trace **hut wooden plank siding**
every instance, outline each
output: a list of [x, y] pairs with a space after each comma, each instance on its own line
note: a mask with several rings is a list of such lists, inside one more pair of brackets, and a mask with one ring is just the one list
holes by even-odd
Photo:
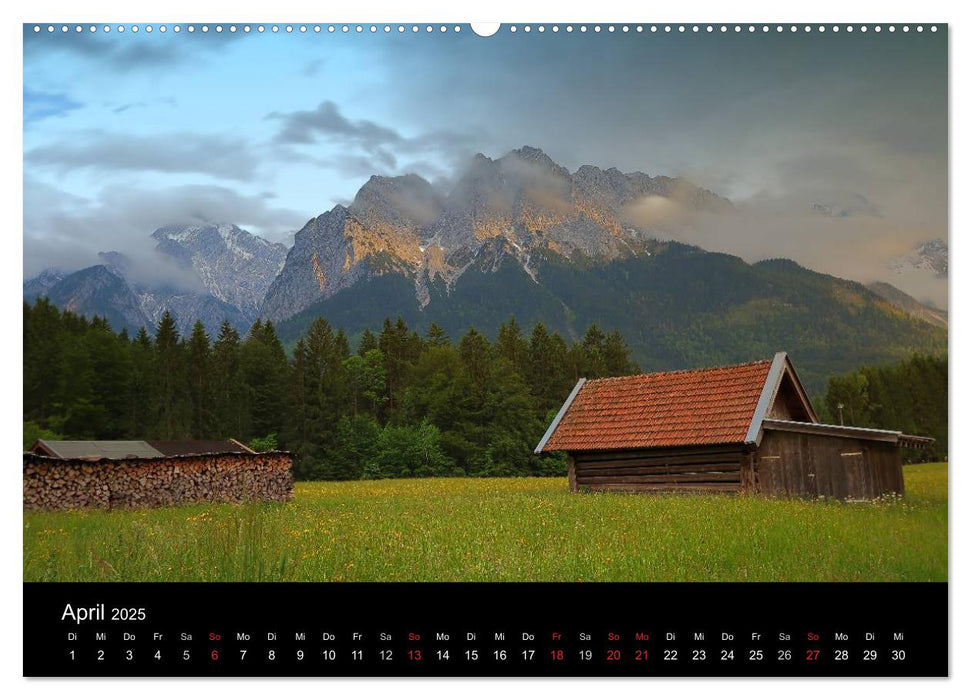
[[734, 366], [579, 381], [536, 448], [536, 453], [564, 451], [568, 454], [570, 489], [577, 490], [662, 492], [736, 492], [782, 496], [832, 497], [842, 499], [872, 499], [888, 493], [904, 492], [899, 447], [930, 440], [893, 431], [821, 425], [786, 353], [778, 353], [773, 359]]

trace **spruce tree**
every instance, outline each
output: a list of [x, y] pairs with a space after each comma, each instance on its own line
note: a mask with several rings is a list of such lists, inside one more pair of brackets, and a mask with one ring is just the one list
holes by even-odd
[[603, 342], [602, 352], [605, 368], [605, 376], [624, 376], [637, 373], [638, 367], [630, 360], [630, 350], [619, 331], [615, 330], [607, 335]]
[[367, 352], [374, 349], [378, 349], [378, 341], [376, 337], [369, 328], [366, 328], [359, 343], [358, 354], [363, 357]]
[[186, 424], [184, 392], [185, 385], [183, 352], [175, 317], [166, 309], [157, 326], [154, 345], [155, 355], [155, 378], [154, 407], [155, 425], [154, 434], [163, 439], [175, 439], [184, 436]]
[[129, 438], [143, 438], [154, 434], [154, 419], [153, 408], [156, 404], [155, 393], [155, 360], [152, 339], [143, 325], [131, 342], [130, 350], [131, 362], [126, 394], [128, 409], [128, 417], [126, 433]]
[[307, 348], [305, 338], [300, 338], [295, 346], [291, 363], [289, 395], [289, 419], [286, 431], [286, 442], [292, 450], [303, 456], [305, 468], [314, 463], [318, 455], [313, 441], [310, 414], [310, 398], [308, 394], [307, 367]]
[[88, 432], [100, 439], [118, 439], [126, 436], [128, 410], [127, 391], [132, 359], [128, 340], [112, 331], [106, 322], [93, 322], [91, 327], [83, 337], [83, 346], [88, 356], [88, 362], [94, 381], [91, 388], [90, 400], [93, 408], [92, 416], [98, 416], [97, 422], [89, 426]]
[[240, 370], [240, 335], [227, 319], [220, 325], [219, 334], [212, 348], [213, 368], [212, 384], [213, 400], [213, 430], [215, 435], [222, 439], [231, 438], [244, 439], [249, 436], [249, 404]]
[[413, 341], [409, 334], [407, 326], [402, 318], [398, 317], [396, 323], [392, 324], [389, 318], [385, 318], [381, 334], [378, 339], [378, 346], [384, 357], [389, 402], [388, 407], [392, 413], [396, 410], [405, 379], [405, 376], [410, 360], [419, 353], [413, 351]]
[[550, 334], [542, 323], [537, 323], [530, 337], [528, 356], [528, 384], [533, 395], [538, 401], [540, 406], [545, 410], [553, 406], [559, 406], [577, 379], [569, 368], [565, 341], [556, 333]]
[[521, 376], [526, 374], [528, 362], [528, 344], [523, 335], [522, 330], [516, 321], [515, 317], [511, 317], [508, 323], [502, 323], [497, 334], [496, 349], [499, 355], [507, 360], [511, 365]]
[[432, 323], [429, 327], [426, 336], [426, 342], [429, 347], [444, 347], [450, 345], [450, 339], [442, 328], [437, 323]]
[[53, 402], [54, 390], [58, 383], [58, 373], [61, 366], [61, 353], [70, 345], [69, 336], [61, 312], [44, 297], [37, 299], [33, 306], [24, 302], [23, 341], [23, 370], [24, 376], [23, 395], [24, 419], [45, 422], [54, 412]]
[[286, 423], [285, 413], [287, 400], [282, 389], [286, 383], [289, 367], [285, 351], [271, 322], [258, 319], [253, 325], [246, 339], [240, 346], [240, 369], [250, 408], [250, 424], [247, 439], [285, 433]]
[[596, 378], [606, 376], [608, 372], [604, 349], [606, 336], [596, 324], [591, 324], [580, 342], [577, 355], [579, 359], [578, 377]]
[[190, 420], [190, 431], [193, 437], [199, 439], [212, 437], [214, 424], [212, 374], [212, 361], [209, 337], [201, 320], [197, 320], [194, 324], [187, 348], [189, 395], [191, 409]]
[[490, 354], [491, 349], [488, 340], [474, 328], [470, 328], [462, 338], [459, 345], [459, 351], [465, 370], [474, 383], [481, 384], [485, 383], [489, 377]]

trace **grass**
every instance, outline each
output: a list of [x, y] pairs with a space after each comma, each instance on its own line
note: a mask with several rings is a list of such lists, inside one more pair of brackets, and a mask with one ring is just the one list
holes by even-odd
[[208, 504], [153, 510], [99, 512], [24, 513], [24, 581], [945, 581], [947, 577], [947, 464], [905, 466], [906, 497], [868, 503], [788, 501], [741, 496], [570, 494], [564, 478], [440, 479], [297, 483], [295, 500], [286, 504]]

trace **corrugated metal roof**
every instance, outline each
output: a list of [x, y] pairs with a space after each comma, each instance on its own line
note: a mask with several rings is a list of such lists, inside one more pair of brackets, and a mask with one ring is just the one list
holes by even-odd
[[801, 422], [775, 419], [765, 419], [762, 423], [762, 429], [823, 435], [838, 437], [849, 437], [897, 443], [902, 433], [897, 431], [851, 426]]
[[38, 440], [34, 447], [33, 451], [64, 459], [91, 458], [99, 458], [120, 459], [131, 456], [140, 457], [157, 457], [165, 456], [146, 441], [75, 441], [53, 440]]
[[590, 380], [582, 385], [545, 444], [537, 447], [542, 452], [557, 450], [574, 451], [744, 443], [773, 363], [766, 360], [741, 365]]
[[819, 423], [807, 423], [774, 419], [765, 419], [762, 425], [764, 429], [825, 435], [837, 437], [847, 437], [897, 443], [903, 447], [919, 447], [935, 442], [934, 438], [904, 434], [899, 431], [852, 426], [823, 424]]
[[167, 441], [149, 440], [148, 444], [162, 454], [168, 456], [198, 454], [244, 452], [249, 453], [253, 452], [250, 448], [234, 440], [171, 440]]
[[177, 440], [165, 441], [151, 440], [147, 441], [127, 440], [84, 441], [38, 440], [31, 451], [37, 453], [64, 459], [93, 458], [121, 459], [131, 457], [147, 458], [154, 457], [214, 454], [243, 453], [253, 453], [251, 449], [237, 440]]

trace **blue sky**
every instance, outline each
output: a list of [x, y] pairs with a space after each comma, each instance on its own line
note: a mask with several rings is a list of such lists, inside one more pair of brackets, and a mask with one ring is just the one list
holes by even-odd
[[[190, 220], [231, 221], [270, 238], [281, 237], [337, 203], [349, 201], [369, 175], [415, 172], [444, 187], [477, 151], [494, 158], [524, 143], [541, 148], [571, 171], [585, 163], [688, 178], [736, 201], [748, 216], [710, 230], [683, 232], [688, 241], [755, 259], [784, 254], [812, 267], [859, 278], [874, 274], [868, 257], [890, 258], [919, 240], [947, 236], [947, 61], [945, 32], [863, 34], [587, 34], [502, 32], [488, 39], [462, 33], [263, 34], [180, 32], [38, 34], [25, 26], [24, 83], [25, 275], [46, 267], [93, 262], [99, 249], [139, 249], [157, 226]], [[842, 221], [811, 218], [815, 202], [846, 213]], [[838, 256], [820, 254], [820, 242], [844, 248]]]

